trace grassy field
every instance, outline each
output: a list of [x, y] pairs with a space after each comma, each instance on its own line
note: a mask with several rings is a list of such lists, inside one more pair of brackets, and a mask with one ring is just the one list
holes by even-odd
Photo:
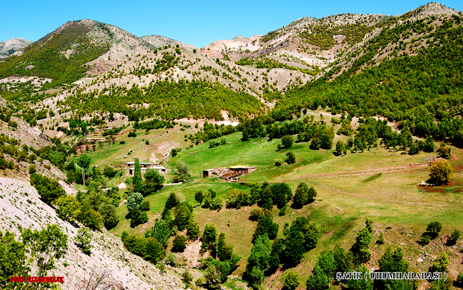
[[[439, 252], [445, 251], [451, 259], [451, 275], [456, 276], [463, 268], [461, 264], [461, 242], [454, 248], [447, 247], [440, 238], [423, 247], [417, 243], [429, 222], [438, 221], [444, 225], [441, 235], [449, 235], [456, 227], [463, 231], [463, 193], [459, 189], [463, 183], [461, 169], [457, 169], [453, 178], [458, 186], [445, 188], [445, 192], [427, 192], [416, 185], [421, 181], [428, 178], [428, 167], [415, 164], [426, 164], [436, 153], [423, 153], [411, 156], [400, 151], [392, 152], [381, 147], [360, 153], [350, 153], [341, 157], [334, 156], [332, 151], [320, 150], [310, 150], [307, 143], [294, 144], [290, 149], [278, 151], [277, 146], [281, 140], [252, 139], [246, 142], [240, 141], [241, 132], [226, 136], [227, 144], [212, 148], [205, 144], [181, 151], [178, 155], [167, 162], [166, 167], [173, 169], [176, 163], [183, 161], [188, 165], [192, 178], [182, 185], [165, 187], [159, 192], [145, 198], [150, 201], [149, 222], [132, 229], [125, 217], [127, 210], [125, 206], [118, 208], [120, 222], [111, 232], [118, 235], [125, 231], [140, 235], [155, 223], [171, 191], [177, 193], [181, 198], [195, 206], [194, 213], [202, 231], [207, 222], [215, 223], [219, 231], [225, 233], [227, 243], [234, 245], [235, 252], [242, 257], [236, 275], [243, 273], [252, 246], [251, 239], [257, 223], [249, 220], [249, 214], [253, 207], [213, 211], [199, 207], [194, 198], [196, 191], [212, 189], [218, 193], [218, 197], [226, 199], [228, 190], [241, 185], [221, 181], [217, 178], [202, 178], [202, 169], [240, 165], [258, 166], [258, 170], [241, 178], [240, 182], [287, 182], [294, 192], [300, 181], [316, 188], [318, 195], [315, 202], [301, 209], [288, 208], [285, 216], [278, 216], [278, 210], [274, 208], [274, 221], [280, 225], [279, 237], [286, 222], [290, 222], [299, 216], [304, 216], [319, 223], [323, 234], [316, 249], [305, 254], [303, 262], [293, 269], [300, 273], [303, 282], [300, 287], [304, 288], [305, 279], [310, 275], [317, 257], [323, 250], [332, 249], [337, 243], [348, 250], [354, 242], [356, 234], [364, 225], [365, 218], [372, 218], [375, 223], [373, 242], [383, 233], [386, 244], [380, 246], [373, 243], [370, 248], [373, 254], [369, 268], [378, 267], [378, 260], [388, 245], [404, 247], [406, 258], [414, 270], [427, 270]], [[280, 271], [266, 279], [264, 287], [281, 287], [285, 274]], [[288, 150], [296, 154], [297, 164], [279, 167], [274, 166], [275, 161], [283, 161]], [[457, 168], [463, 157], [462, 151], [452, 147], [451, 163]], [[417, 262], [418, 258], [422, 258], [425, 252], [429, 254], [422, 262]], [[153, 146], [164, 137], [159, 137]]]

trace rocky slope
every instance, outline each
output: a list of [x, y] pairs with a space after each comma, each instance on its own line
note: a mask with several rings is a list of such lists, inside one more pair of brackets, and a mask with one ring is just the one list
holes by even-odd
[[193, 45], [183, 43], [183, 42], [165, 37], [166, 36], [156, 35], [147, 35], [149, 36], [144, 36], [140, 38], [153, 46], [157, 48], [162, 47], [168, 45], [174, 46], [178, 45], [182, 47], [194, 49], [197, 49], [197, 47]]
[[89, 256], [82, 253], [72, 240], [77, 234], [78, 228], [58, 218], [54, 209], [42, 202], [36, 190], [29, 183], [13, 179], [0, 177], [0, 210], [2, 214], [0, 221], [0, 231], [6, 230], [18, 234], [20, 228], [30, 228], [40, 230], [48, 224], [57, 224], [68, 237], [68, 250], [64, 257], [55, 262], [56, 269], [47, 272], [49, 276], [64, 276], [64, 283], [60, 285], [63, 289], [82, 290], [79, 285], [83, 282], [100, 277], [105, 273], [108, 277], [105, 281], [112, 282], [119, 289], [133, 290], [166, 289], [183, 289], [184, 285], [179, 274], [183, 271], [179, 269], [173, 269], [168, 266], [166, 273], [162, 273], [155, 266], [132, 254], [125, 250], [120, 239], [105, 231], [100, 233], [92, 231], [92, 252]]
[[27, 40], [23, 38], [14, 38], [4, 41], [0, 42], [0, 59], [8, 56], [18, 51], [32, 43], [32, 41]]

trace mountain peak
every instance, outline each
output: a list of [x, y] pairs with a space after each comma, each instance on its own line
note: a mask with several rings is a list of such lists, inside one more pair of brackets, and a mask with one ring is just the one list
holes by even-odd
[[404, 14], [405, 15], [409, 16], [409, 13], [413, 14], [410, 16], [414, 17], [420, 18], [432, 15], [443, 15], [441, 14], [449, 15], [458, 14], [462, 13], [457, 10], [448, 7], [442, 4], [435, 2], [431, 2], [409, 12]]
[[25, 47], [32, 43], [32, 42], [23, 38], [14, 38], [1, 42], [0, 43], [0, 59], [8, 56]]

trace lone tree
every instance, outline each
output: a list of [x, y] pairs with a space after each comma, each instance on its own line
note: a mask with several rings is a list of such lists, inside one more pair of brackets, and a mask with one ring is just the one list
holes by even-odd
[[289, 135], [282, 137], [281, 142], [282, 140], [282, 148], [290, 148], [292, 146], [293, 142], [293, 137]]
[[439, 160], [433, 164], [430, 168], [429, 170], [430, 178], [430, 182], [434, 183], [435, 184], [446, 184], [452, 177], [453, 173], [453, 169], [449, 162], [445, 160]]

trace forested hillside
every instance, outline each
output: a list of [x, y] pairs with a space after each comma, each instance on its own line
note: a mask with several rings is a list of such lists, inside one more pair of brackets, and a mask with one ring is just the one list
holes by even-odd
[[85, 75], [87, 68], [83, 65], [103, 54], [109, 50], [109, 43], [102, 42], [102, 43], [95, 42], [87, 35], [92, 29], [93, 23], [86, 23], [74, 21], [51, 33], [27, 47], [21, 55], [7, 58], [0, 64], [0, 77], [4, 78], [11, 75], [27, 76], [32, 75], [54, 79], [50, 86], [54, 86], [66, 83], [68, 84], [81, 78]]
[[[407, 127], [414, 134], [421, 136], [431, 135], [438, 140], [449, 139], [461, 145], [463, 134], [463, 123], [461, 117], [461, 106], [463, 98], [462, 82], [463, 54], [462, 18], [456, 15], [450, 16], [433, 16], [393, 27], [385, 27], [378, 36], [370, 40], [361, 51], [357, 50], [351, 56], [354, 60], [351, 67], [335, 66], [326, 75], [314, 82], [289, 92], [279, 101], [275, 109], [290, 113], [299, 113], [303, 108], [316, 109], [320, 107], [330, 109], [333, 114], [344, 113], [356, 116], [385, 116], [391, 121], [399, 121], [402, 127]], [[341, 71], [340, 75], [332, 77]], [[380, 59], [383, 54], [388, 55]]]

